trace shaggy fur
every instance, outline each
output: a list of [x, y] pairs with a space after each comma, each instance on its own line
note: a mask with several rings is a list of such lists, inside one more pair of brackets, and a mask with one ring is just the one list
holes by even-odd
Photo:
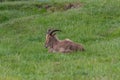
[[[83, 45], [82, 47], [81, 45], [74, 42], [68, 39], [62, 40], [57, 39], [57, 37], [56, 37], [54, 32], [59, 31], [61, 30], [51, 30], [53, 31], [49, 30], [48, 31], [46, 35], [46, 40], [45, 47], [48, 48], [49, 53], [50, 52], [56, 52], [65, 53], [69, 53], [77, 51], [84, 51]], [[54, 34], [53, 35], [53, 33], [54, 33]]]

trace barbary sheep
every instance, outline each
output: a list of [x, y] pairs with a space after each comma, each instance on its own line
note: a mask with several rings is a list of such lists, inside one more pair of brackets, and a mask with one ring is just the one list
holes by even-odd
[[71, 39], [60, 40], [56, 37], [56, 33], [54, 32], [60, 31], [62, 30], [54, 30], [50, 29], [47, 31], [46, 38], [45, 47], [49, 49], [47, 50], [50, 52], [56, 52], [65, 53], [69, 53], [77, 51], [84, 51], [85, 50], [82, 45], [81, 45], [70, 40]]

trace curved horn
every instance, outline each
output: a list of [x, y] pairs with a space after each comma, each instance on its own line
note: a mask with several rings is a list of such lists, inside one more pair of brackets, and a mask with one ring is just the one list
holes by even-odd
[[60, 30], [52, 30], [52, 32], [51, 30], [49, 34], [51, 35], [55, 32], [58, 31], [62, 31]]

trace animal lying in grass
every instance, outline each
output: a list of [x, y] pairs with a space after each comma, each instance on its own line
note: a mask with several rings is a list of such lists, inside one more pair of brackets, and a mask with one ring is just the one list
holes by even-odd
[[54, 32], [60, 31], [62, 30], [53, 30], [49, 29], [47, 32], [46, 37], [45, 47], [48, 48], [49, 53], [50, 52], [56, 52], [65, 53], [69, 53], [79, 51], [84, 51], [83, 45], [82, 47], [80, 44], [79, 44], [72, 41], [68, 39], [63, 40], [59, 40], [56, 36], [56, 33]]

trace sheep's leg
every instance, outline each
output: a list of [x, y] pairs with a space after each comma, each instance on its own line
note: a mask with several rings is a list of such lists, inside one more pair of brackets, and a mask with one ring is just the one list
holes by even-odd
[[52, 53], [57, 52], [55, 50], [51, 48], [51, 49], [48, 50], [48, 52]]
[[64, 53], [71, 53], [73, 51], [71, 50], [64, 50], [60, 52]]
[[64, 53], [69, 53], [74, 52], [72, 50], [68, 50]]
[[53, 49], [50, 48], [48, 51], [49, 53], [53, 52]]

